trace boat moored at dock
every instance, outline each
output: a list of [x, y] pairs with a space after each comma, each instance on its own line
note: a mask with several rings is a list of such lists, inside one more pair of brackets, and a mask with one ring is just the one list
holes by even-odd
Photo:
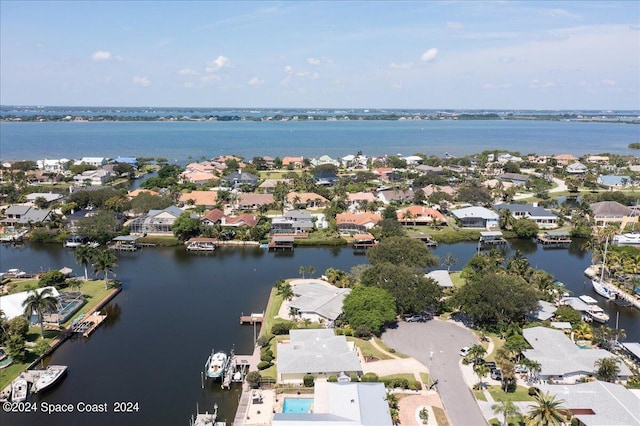
[[21, 402], [27, 400], [28, 390], [28, 383], [26, 379], [20, 376], [13, 380], [11, 390], [12, 388], [11, 395], [11, 402]]
[[604, 310], [597, 305], [592, 305], [588, 308], [586, 312], [589, 317], [593, 320], [600, 323], [604, 323], [608, 322], [610, 317], [609, 316]]
[[229, 360], [228, 355], [222, 351], [214, 352], [213, 349], [211, 354], [208, 358], [205, 364], [205, 373], [208, 378], [214, 378], [214, 379], [222, 377], [227, 367]]
[[32, 387], [32, 392], [37, 393], [46, 389], [52, 386], [58, 382], [67, 371], [67, 366], [63, 365], [49, 365], [46, 370], [41, 373], [38, 378], [34, 383]]

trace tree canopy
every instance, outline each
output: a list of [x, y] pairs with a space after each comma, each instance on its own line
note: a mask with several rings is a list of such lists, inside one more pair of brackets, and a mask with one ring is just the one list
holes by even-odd
[[199, 235], [200, 231], [200, 220], [191, 217], [191, 213], [187, 211], [182, 213], [175, 221], [172, 226], [172, 228], [174, 235], [184, 241], [192, 237]]
[[367, 253], [368, 260], [374, 265], [378, 263], [387, 262], [397, 265], [405, 265], [411, 267], [417, 267], [424, 268], [438, 265], [439, 260], [422, 241], [408, 237], [395, 236], [384, 239], [376, 246], [369, 249]]
[[392, 296], [385, 290], [380, 288], [358, 285], [352, 289], [351, 293], [345, 297], [343, 305], [343, 310], [352, 328], [364, 326], [368, 327], [373, 333], [378, 334], [381, 332], [385, 324], [394, 321], [396, 316], [396, 306]]
[[81, 218], [77, 223], [78, 233], [86, 236], [89, 240], [98, 242], [101, 244], [105, 244], [116, 236], [121, 229], [121, 225], [115, 212], [104, 210], [97, 210], [94, 215]]
[[479, 324], [494, 326], [501, 322], [521, 322], [526, 314], [537, 307], [539, 298], [538, 291], [520, 277], [507, 274], [487, 273], [477, 277], [466, 285], [460, 288], [454, 296], [453, 301]]

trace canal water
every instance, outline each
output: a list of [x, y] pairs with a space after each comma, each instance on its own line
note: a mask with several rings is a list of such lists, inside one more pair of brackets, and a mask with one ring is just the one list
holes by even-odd
[[[179, 248], [146, 248], [136, 253], [119, 254], [116, 274], [124, 289], [106, 308], [110, 319], [89, 338], [74, 338], [63, 344], [50, 359], [51, 363], [69, 365], [68, 375], [58, 386], [31, 399], [39, 404], [72, 404], [74, 413], [45, 414], [39, 410], [33, 413], [1, 414], [2, 424], [21, 425], [111, 425], [115, 423], [126, 425], [155, 424], [187, 425], [196, 408], [211, 411], [214, 404], [219, 405], [219, 420], [233, 421], [240, 393], [238, 386], [222, 392], [219, 383], [208, 383], [202, 390], [200, 374], [211, 349], [230, 351], [233, 347], [238, 354], [249, 354], [253, 347], [253, 326], [238, 324], [241, 313], [263, 311], [271, 288], [278, 279], [300, 277], [299, 266], [314, 266], [317, 278], [329, 267], [345, 270], [368, 261], [365, 256], [355, 254], [349, 248], [299, 248], [292, 254], [274, 254], [259, 248], [223, 248], [210, 255], [190, 254]], [[590, 253], [581, 251], [578, 243], [568, 250], [545, 250], [534, 244], [517, 242], [512, 244], [526, 255], [533, 266], [547, 270], [577, 295], [590, 294], [595, 297], [582, 272], [590, 263]], [[55, 246], [0, 246], [0, 270], [16, 268], [32, 272], [71, 267], [77, 275], [82, 275], [82, 268], [75, 262], [72, 251]], [[475, 242], [439, 246], [435, 251], [440, 257], [451, 252], [460, 262], [451, 269], [460, 269], [477, 250]], [[620, 308], [619, 326], [627, 330], [628, 340], [640, 341], [640, 313], [629, 308]], [[79, 404], [106, 404], [107, 413], [78, 413]], [[113, 412], [120, 402], [138, 403], [131, 413]], [[609, 310], [614, 327], [616, 308], [599, 299], [601, 306]]]

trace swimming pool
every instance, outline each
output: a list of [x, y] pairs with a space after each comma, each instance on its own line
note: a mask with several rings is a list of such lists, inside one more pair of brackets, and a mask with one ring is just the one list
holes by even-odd
[[282, 413], [309, 413], [310, 410], [313, 403], [313, 398], [284, 398], [283, 407]]

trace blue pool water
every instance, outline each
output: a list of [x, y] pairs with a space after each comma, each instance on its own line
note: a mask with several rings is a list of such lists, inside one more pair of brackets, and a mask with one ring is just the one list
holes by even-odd
[[283, 413], [308, 413], [313, 403], [313, 399], [309, 398], [285, 398], [283, 404]]

